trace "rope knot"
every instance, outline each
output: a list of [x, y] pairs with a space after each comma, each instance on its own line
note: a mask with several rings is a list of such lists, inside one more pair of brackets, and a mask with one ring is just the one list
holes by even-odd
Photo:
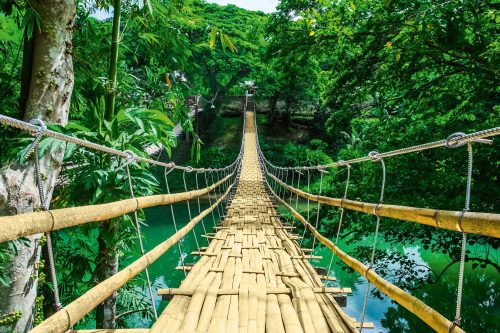
[[25, 154], [25, 159], [28, 159], [31, 155], [36, 149], [41, 139], [47, 130], [46, 124], [45, 124], [43, 120], [36, 118], [29, 120], [30, 125], [31, 124], [37, 126], [37, 130], [34, 134], [35, 138], [34, 140], [28, 148]]
[[369, 152], [368, 156], [372, 161], [373, 162], [377, 162], [381, 160], [381, 157], [379, 152], [375, 151], [370, 151], [372, 152]]
[[127, 158], [126, 156], [127, 164], [131, 163], [135, 160], [137, 156], [133, 151], [129, 150], [125, 150], [124, 152], [127, 156]]
[[456, 132], [447, 137], [447, 138], [445, 141], [445, 146], [448, 148], [457, 148], [462, 146], [466, 144], [466, 142], [462, 142], [461, 139], [462, 137], [466, 136], [466, 134], [462, 132]]
[[323, 173], [328, 174], [328, 170], [327, 172], [324, 167], [320, 166], [317, 166], [317, 170], [321, 173]]
[[44, 134], [47, 130], [47, 127], [44, 121], [40, 119], [36, 118], [29, 120], [29, 123], [38, 127], [36, 133], [35, 131], [35, 136], [40, 136]]
[[187, 168], [186, 166], [186, 171], [189, 173], [193, 171], [193, 167], [192, 166], [188, 166]]
[[350, 162], [349, 164], [348, 162], [343, 160], [339, 160], [337, 163], [338, 166], [346, 166], [347, 168], [351, 168]]
[[461, 322], [461, 318], [460, 317], [458, 318], [454, 318], [456, 319], [452, 321], [448, 327], [448, 333], [452, 333], [451, 332], [453, 328], [453, 327], [457, 327], [460, 326]]

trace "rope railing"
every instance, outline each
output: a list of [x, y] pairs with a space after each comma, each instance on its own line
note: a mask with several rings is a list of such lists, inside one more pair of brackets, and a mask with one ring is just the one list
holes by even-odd
[[146, 208], [163, 205], [166, 205], [198, 198], [208, 193], [221, 185], [233, 175], [231, 174], [214, 184], [203, 189], [180, 193], [156, 195], [132, 198], [103, 204], [66, 208], [20, 214], [11, 216], [0, 216], [0, 243], [21, 237], [30, 235], [58, 230], [87, 223], [104, 221]]
[[408, 206], [404, 206], [385, 204], [377, 204], [357, 201], [341, 198], [333, 198], [309, 193], [293, 187], [287, 184], [269, 172], [268, 176], [284, 188], [305, 199], [332, 206], [361, 212], [372, 215], [378, 214], [380, 216], [427, 225], [442, 229], [464, 232], [485, 236], [500, 238], [500, 214], [476, 212], [451, 211], [426, 208], [417, 208]]
[[[234, 176], [242, 159], [243, 153], [243, 144], [236, 159], [230, 165], [220, 168], [194, 168], [190, 166], [178, 166], [172, 162], [166, 163], [138, 156], [131, 150], [122, 151], [84, 140], [47, 129], [46, 123], [39, 119], [33, 119], [29, 123], [12, 118], [0, 115], [0, 123], [12, 127], [27, 131], [35, 137], [25, 153], [26, 159], [35, 153], [35, 178], [40, 194], [41, 212], [29, 213], [10, 216], [0, 217], [0, 243], [16, 239], [20, 237], [41, 233], [46, 233], [50, 274], [53, 285], [54, 305], [56, 310], [60, 310], [62, 306], [59, 298], [54, 257], [52, 249], [51, 232], [60, 229], [92, 222], [101, 222], [133, 212], [136, 231], [141, 252], [144, 256], [144, 250], [137, 211], [144, 208], [162, 205], [171, 205], [177, 202], [186, 201], [189, 212], [189, 220], [191, 220], [191, 209], [188, 201], [196, 197], [199, 203], [200, 196], [207, 194], [210, 198], [210, 193], [221, 186], [234, 183]], [[38, 147], [43, 137], [50, 137], [77, 145], [123, 159], [124, 161], [120, 168], [126, 167], [128, 182], [131, 198], [104, 204], [50, 210], [49, 205], [45, 203], [40, 170], [38, 164], [41, 157], [38, 153]], [[183, 171], [184, 193], [170, 194], [167, 183], [168, 194], [147, 196], [135, 198], [129, 165], [136, 162], [142, 162], [163, 167], [165, 171], [165, 176], [172, 171], [179, 170]], [[211, 184], [206, 183], [206, 188], [193, 190], [188, 192], [185, 179], [185, 175], [193, 172], [197, 175], [202, 172], [206, 177], [207, 172], [227, 175], [223, 178], [218, 176]], [[146, 267], [146, 279], [152, 308], [155, 318], [158, 318], [149, 273]], [[176, 226], [174, 213], [172, 209], [172, 217], [176, 234], [178, 230]], [[200, 250], [194, 228], [193, 233], [199, 250]], [[179, 255], [183, 256], [179, 242], [177, 242], [179, 246]]]
[[181, 166], [177, 165], [173, 162], [163, 162], [138, 156], [130, 151], [124, 151], [112, 148], [86, 140], [81, 139], [48, 129], [44, 126], [46, 125], [38, 119], [36, 119], [38, 125], [13, 118], [4, 115], [0, 115], [0, 124], [2, 124], [29, 132], [30, 134], [37, 135], [37, 140], [45, 136], [51, 137], [62, 141], [75, 144], [83, 147], [126, 159], [132, 162], [142, 162], [154, 165], [175, 169], [182, 170], [188, 172], [197, 171], [201, 172], [208, 171], [218, 171], [227, 170], [234, 166], [237, 163], [238, 159], [236, 160], [230, 165], [223, 168], [199, 168], [188, 166]]
[[[490, 144], [493, 142], [487, 139], [486, 138], [500, 135], [500, 126], [468, 134], [460, 133], [456, 133], [451, 135], [446, 139], [395, 150], [381, 153], [376, 152], [376, 158], [380, 159], [390, 157], [416, 152], [442, 147], [456, 148], [468, 144], [466, 143], [476, 142]], [[259, 152], [262, 156], [262, 160], [267, 164], [272, 167], [279, 170], [320, 170], [329, 168], [355, 164], [369, 161], [373, 162], [374, 156], [370, 154], [366, 156], [349, 160], [336, 162], [322, 165], [310, 166], [302, 166], [286, 167], [276, 166], [266, 159], [258, 145]]]
[[438, 312], [427, 305], [417, 298], [379, 276], [371, 267], [366, 265], [342, 251], [340, 248], [327, 238], [319, 233], [316, 228], [284, 200], [276, 194], [266, 179], [265, 181], [272, 195], [287, 209], [291, 212], [294, 217], [310, 230], [316, 239], [328, 248], [343, 262], [348, 266], [363, 276], [379, 290], [396, 302], [417, 316], [436, 331], [444, 333], [465, 333], [460, 327], [452, 325], [452, 322]]
[[134, 277], [143, 271], [160, 257], [168, 250], [190, 232], [199, 222], [219, 205], [230, 191], [233, 185], [230, 185], [224, 194], [220, 197], [208, 208], [204, 210], [197, 216], [190, 221], [187, 225], [180, 229], [173, 235], [142, 256], [133, 263], [114, 275], [103, 281], [72, 302], [61, 309], [30, 331], [32, 333], [62, 333], [68, 330], [86, 315]]
[[[457, 133], [450, 135], [447, 139], [382, 153], [373, 151], [364, 157], [317, 166], [281, 167], [274, 165], [266, 159], [260, 147], [258, 136], [256, 138], [259, 158], [265, 175], [264, 179], [271, 194], [290, 211], [294, 217], [304, 224], [303, 241], [306, 230], [310, 230], [314, 236], [313, 243], [317, 239], [332, 251], [332, 255], [336, 255], [339, 259], [365, 277], [368, 283], [361, 316], [361, 327], [363, 324], [370, 284], [413, 313], [438, 332], [464, 332], [460, 327], [461, 321], [461, 309], [467, 233], [471, 233], [479, 235], [500, 238], [500, 214], [470, 212], [470, 195], [472, 175], [472, 142], [492, 144], [492, 141], [484, 138], [500, 135], [500, 126], [485, 130], [469, 134]], [[388, 217], [409, 222], [414, 222], [442, 229], [462, 232], [460, 269], [458, 279], [456, 313], [454, 320], [450, 321], [418, 299], [382, 278], [372, 270], [376, 248], [376, 242], [381, 217]], [[468, 155], [468, 163], [466, 201], [465, 208], [461, 211], [450, 211], [383, 204], [383, 199], [386, 175], [384, 158], [422, 151], [440, 147], [455, 148], [467, 145]], [[318, 233], [318, 222], [314, 227], [309, 221], [309, 201], [316, 201], [319, 207], [322, 203], [341, 208], [341, 222], [345, 209], [358, 211], [376, 216], [377, 221], [370, 263], [366, 265], [348, 255], [339, 249], [335, 243]], [[322, 176], [326, 169], [333, 167], [347, 166], [348, 172], [348, 185], [351, 165], [366, 161], [381, 162], [383, 176], [379, 204], [361, 202], [347, 199], [347, 184], [344, 197], [340, 199], [321, 196]], [[320, 174], [320, 193], [316, 195], [310, 193], [309, 178], [306, 192], [289, 185], [283, 174], [291, 170], [293, 172], [307, 171], [309, 177], [310, 170], [317, 170]], [[307, 220], [291, 207], [291, 199], [294, 194], [308, 200]], [[285, 200], [288, 190], [290, 197], [290, 206]], [[338, 233], [341, 227], [340, 221]]]

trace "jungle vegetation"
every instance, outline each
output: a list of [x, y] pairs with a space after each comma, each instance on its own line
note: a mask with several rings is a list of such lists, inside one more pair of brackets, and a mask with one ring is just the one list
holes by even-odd
[[[228, 139], [220, 148], [212, 142], [225, 134], [227, 122], [222, 119], [226, 99], [246, 93], [241, 84], [247, 79], [256, 81], [261, 144], [270, 161], [281, 166], [316, 165], [363, 156], [372, 150], [385, 151], [440, 139], [456, 132], [471, 132], [500, 125], [500, 45], [498, 41], [500, 5], [494, 0], [373, 0], [281, 0], [274, 14], [248, 11], [232, 5], [223, 7], [200, 0], [75, 0], [0, 0], [0, 101], [3, 114], [20, 119], [44, 118], [52, 129], [145, 156], [145, 148], [153, 143], [164, 148], [162, 158], [169, 159], [179, 140], [172, 133], [174, 125], [180, 122], [193, 141], [192, 165], [221, 166], [230, 163], [238, 153], [237, 140]], [[110, 221], [99, 226], [89, 225], [54, 234], [54, 247], [59, 267], [61, 300], [65, 304], [79, 296], [91, 285], [105, 279], [137, 256], [133, 224]], [[384, 202], [419, 207], [462, 210], [464, 205], [467, 156], [465, 149], [440, 149], [388, 159]], [[47, 190], [53, 208], [115, 201], [130, 196], [122, 161], [46, 138], [40, 144], [40, 156], [48, 156]], [[461, 235], [413, 224], [382, 220], [381, 238], [394, 249], [377, 252], [377, 271], [398, 285], [417, 294], [424, 284], [437, 283], [450, 267], [458, 265]], [[22, 331], [55, 311], [42, 251], [40, 264], [27, 276], [36, 276], [31, 299], [24, 299], [26, 309], [36, 307], [35, 314], [16, 308], [15, 301], [0, 305], [0, 331]], [[499, 150], [494, 146], [474, 144], [472, 211], [499, 212], [498, 168]], [[126, 327], [129, 308], [135, 309], [147, 319], [153, 315], [145, 309], [148, 299], [140, 296], [144, 281], [136, 278], [117, 298], [113, 297], [80, 323], [81, 327]], [[3, 126], [0, 135], [2, 182], [22, 165], [33, 166], [33, 156], [26, 161], [24, 155], [33, 138]], [[352, 199], [377, 203], [382, 175], [378, 163], [353, 165], [347, 196]], [[12, 290], [13, 267], [19, 252], [31, 247], [31, 257], [38, 257], [34, 244], [44, 245], [44, 238], [27, 239], [0, 245], [0, 297]], [[499, 274], [498, 239], [470, 236], [466, 260], [471, 269], [489, 269]], [[130, 165], [137, 196], [165, 191], [157, 170], [143, 165]], [[341, 236], [348, 244], [372, 237], [373, 217], [349, 212]], [[396, 247], [403, 243], [447, 256], [450, 265], [439, 271], [424, 267]], [[66, 78], [37, 66], [41, 56], [39, 43], [48, 41], [63, 50]], [[346, 168], [334, 168], [322, 181], [323, 194], [340, 198], [344, 192]], [[320, 231], [333, 238], [338, 227], [339, 210], [325, 207], [320, 210]], [[186, 97], [201, 94], [206, 112], [200, 115], [198, 132], [188, 116]], [[470, 307], [465, 318], [475, 318], [499, 304], [498, 283], [490, 289], [491, 303]], [[6, 195], [0, 201], [0, 214], [7, 215], [41, 208], [6, 200]], [[426, 326], [406, 313], [407, 322], [391, 327], [394, 332], [426, 331]], [[55, 95], [40, 108], [32, 102], [39, 88], [50, 86]], [[464, 320], [464, 329], [491, 331], [487, 320], [474, 322]], [[369, 244], [355, 246], [352, 255], [366, 261], [370, 253]], [[59, 6], [64, 16], [52, 17], [46, 6]], [[454, 294], [442, 312], [452, 319]], [[319, 190], [319, 174], [312, 174], [311, 193]], [[64, 38], [57, 41], [55, 31], [64, 31]], [[420, 295], [432, 302], [433, 295]], [[389, 271], [397, 262], [399, 271]]]

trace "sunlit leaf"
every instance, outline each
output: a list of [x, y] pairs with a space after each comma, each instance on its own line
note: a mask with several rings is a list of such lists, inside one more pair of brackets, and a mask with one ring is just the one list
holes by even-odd
[[209, 45], [211, 49], [214, 47], [216, 39], [217, 32], [217, 28], [216, 27], [212, 27], [211, 30]]
[[172, 83], [169, 77], [169, 73], [166, 73], [165, 79], [166, 77], [166, 82], [170, 90], [172, 87]]
[[152, 14], [153, 12], [153, 6], [151, 0], [146, 0], [146, 3], [148, 7], [149, 12]]

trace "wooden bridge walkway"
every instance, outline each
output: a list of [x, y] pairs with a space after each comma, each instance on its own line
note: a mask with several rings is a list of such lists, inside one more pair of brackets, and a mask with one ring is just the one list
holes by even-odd
[[305, 253], [296, 242], [297, 236], [292, 234], [292, 228], [281, 223], [274, 205], [266, 190], [257, 151], [253, 112], [246, 112], [244, 151], [241, 173], [236, 191], [223, 221], [214, 235], [210, 236], [211, 242], [178, 289], [160, 290], [160, 294], [171, 294], [175, 295], [152, 328], [151, 332], [337, 332], [354, 332], [355, 321], [344, 314], [331, 295], [348, 290], [337, 288], [325, 288], [319, 276], [308, 261], [310, 255]]
[[[31, 147], [36, 147], [41, 136], [48, 136], [121, 158], [124, 163], [143, 162], [165, 168], [165, 176], [174, 169], [184, 172], [204, 173], [206, 187], [191, 190], [180, 193], [171, 193], [131, 198], [103, 204], [55, 209], [45, 208], [41, 211], [0, 217], [0, 243], [15, 240], [25, 236], [51, 232], [75, 226], [106, 221], [149, 207], [166, 205], [196, 199], [204, 195], [216, 195], [215, 203], [191, 219], [187, 224], [122, 270], [97, 284], [32, 329], [32, 333], [102, 332], [117, 333], [172, 332], [337, 332], [357, 332], [360, 325], [369, 328], [370, 324], [359, 324], [343, 312], [335, 298], [350, 292], [347, 288], [330, 288], [323, 285], [323, 279], [310, 264], [311, 253], [298, 245], [293, 226], [283, 224], [276, 209], [274, 199], [285, 207], [300, 224], [302, 233], [309, 232], [341, 261], [365, 278], [373, 286], [426, 323], [435, 331], [445, 333], [463, 333], [460, 323], [461, 298], [467, 233], [500, 239], [500, 214], [469, 211], [469, 200], [463, 211], [454, 211], [393, 205], [349, 200], [346, 191], [342, 199], [323, 196], [319, 194], [308, 193], [287, 183], [284, 172], [319, 171], [332, 167], [347, 167], [348, 181], [350, 165], [367, 161], [380, 162], [385, 180], [385, 166], [383, 158], [443, 147], [458, 147], [466, 144], [469, 158], [466, 196], [470, 197], [472, 174], [472, 143], [492, 143], [484, 138], [500, 135], [500, 127], [493, 128], [469, 134], [457, 133], [446, 139], [383, 153], [372, 152], [368, 156], [317, 167], [278, 167], [266, 160], [258, 145], [253, 112], [245, 110], [245, 128], [242, 149], [237, 159], [228, 167], [216, 169], [192, 168], [149, 159], [76, 138], [35, 125], [0, 115], [0, 123], [33, 133], [37, 136]], [[455, 320], [451, 321], [414, 296], [386, 280], [368, 265], [348, 255], [329, 239], [318, 232], [317, 228], [286, 202], [285, 197], [291, 194], [317, 203], [376, 216], [377, 230], [381, 217], [394, 219], [462, 233], [462, 244]], [[160, 289], [158, 293], [171, 300], [151, 328], [71, 331], [72, 327], [137, 275], [144, 271], [149, 278], [147, 268], [174, 246], [211, 212], [225, 202], [229, 203], [223, 220], [213, 233], [204, 235], [209, 241], [209, 246], [194, 253], [201, 258], [189, 269], [189, 273], [178, 288]], [[57, 274], [51, 274], [56, 291]], [[154, 296], [151, 290], [150, 299], [155, 310]], [[212, 178], [211, 184], [206, 180], [207, 172]], [[140, 239], [140, 227], [137, 221], [138, 239]], [[374, 241], [372, 253], [377, 249]], [[129, 175], [129, 186], [133, 186]], [[55, 270], [54, 260], [50, 264]], [[361, 317], [364, 322], [364, 310]]]

